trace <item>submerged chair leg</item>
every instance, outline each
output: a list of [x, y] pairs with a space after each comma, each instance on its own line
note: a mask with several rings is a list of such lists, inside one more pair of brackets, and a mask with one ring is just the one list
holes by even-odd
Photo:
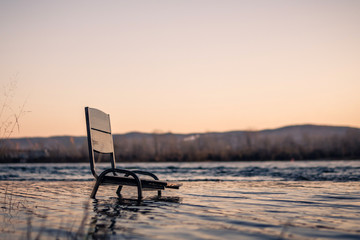
[[[156, 180], [160, 180], [159, 179], [155, 174], [145, 171], [136, 170], [132, 172], [140, 174], [150, 176]], [[161, 197], [161, 190], [158, 190], [158, 197]]]
[[[139, 185], [137, 185], [138, 193], [138, 200], [141, 201], [142, 199], [142, 187]], [[118, 188], [116, 192], [117, 196], [120, 198], [122, 197], [121, 192], [123, 186], [121, 185], [119, 186], [118, 187]]]
[[[137, 175], [133, 172], [127, 170], [121, 169], [107, 169], [100, 174], [94, 187], [93, 191], [91, 195], [91, 198], [95, 198], [96, 193], [99, 186], [102, 182], [106, 174], [110, 172], [116, 172], [125, 174], [128, 176], [132, 176], [134, 179], [136, 183], [138, 192], [138, 201], [141, 201], [142, 199], [142, 185], [140, 180]], [[117, 193], [121, 191], [121, 188], [118, 188]]]
[[116, 193], [118, 196], [119, 197], [121, 197], [121, 191], [123, 186], [121, 185], [119, 185], [117, 190]]
[[93, 188], [93, 190], [90, 196], [91, 198], [95, 198], [96, 194], [100, 184], [100, 181], [97, 180]]
[[138, 193], [138, 201], [141, 201], [142, 199], [142, 187], [140, 181], [137, 185]]

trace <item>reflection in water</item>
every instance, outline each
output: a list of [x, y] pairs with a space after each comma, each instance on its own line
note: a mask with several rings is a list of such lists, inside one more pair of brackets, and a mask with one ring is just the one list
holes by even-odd
[[95, 239], [105, 238], [109, 235], [116, 235], [116, 231], [120, 229], [119, 234], [122, 232], [126, 232], [131, 234], [133, 232], [132, 228], [120, 227], [122, 226], [117, 227], [116, 224], [117, 219], [137, 220], [137, 213], [139, 210], [139, 208], [135, 207], [139, 203], [136, 201], [125, 201], [121, 199], [99, 200], [95, 199], [93, 202], [93, 210], [95, 215], [91, 219], [90, 224], [92, 231], [88, 233]]
[[116, 236], [140, 236], [137, 232], [136, 225], [145, 215], [149, 215], [150, 220], [154, 208], [156, 208], [166, 203], [178, 204], [182, 201], [180, 197], [160, 197], [157, 196], [148, 198], [141, 202], [133, 199], [118, 198], [102, 199], [94, 199], [92, 203], [93, 205], [93, 216], [92, 216], [89, 224], [90, 226], [88, 236], [90, 236], [94, 239], [108, 239], [111, 235]]

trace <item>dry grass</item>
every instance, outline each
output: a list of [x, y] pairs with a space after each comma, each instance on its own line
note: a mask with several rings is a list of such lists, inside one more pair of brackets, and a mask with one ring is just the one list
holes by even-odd
[[[0, 214], [1, 218], [0, 229], [0, 239], [23, 239], [30, 240], [53, 239], [61, 239], [70, 240], [87, 239], [88, 234], [87, 226], [89, 215], [89, 202], [84, 203], [84, 209], [80, 224], [78, 224], [78, 219], [67, 220], [71, 222], [65, 222], [61, 221], [54, 232], [54, 227], [48, 225], [46, 220], [51, 214], [51, 212], [47, 212], [41, 213], [37, 212], [37, 206], [33, 205], [31, 201], [27, 200], [27, 198], [22, 196], [18, 197], [11, 184], [8, 184], [2, 189], [0, 197]], [[40, 226], [35, 224], [34, 221], [39, 219], [40, 218], [43, 220]], [[25, 229], [19, 233], [22, 224]]]
[[15, 92], [17, 87], [17, 81], [18, 75], [14, 75], [6, 85], [2, 86], [2, 92], [0, 96], [0, 156], [4, 156], [6, 153], [6, 141], [11, 137], [15, 130], [20, 131], [20, 123], [19, 125], [20, 120], [27, 111], [25, 110], [26, 100], [22, 105], [18, 106], [13, 106], [13, 101], [15, 96]]

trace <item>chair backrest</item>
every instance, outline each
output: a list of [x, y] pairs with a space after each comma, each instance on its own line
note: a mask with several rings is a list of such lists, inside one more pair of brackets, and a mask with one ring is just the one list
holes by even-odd
[[110, 119], [110, 115], [103, 112], [97, 109], [93, 108], [85, 107], [85, 113], [87, 129], [87, 134], [89, 153], [90, 165], [92, 173], [96, 179], [98, 176], [96, 172], [96, 162], [95, 155], [110, 154], [111, 167], [114, 168], [116, 167], [115, 162], [114, 150], [113, 139], [111, 131]]

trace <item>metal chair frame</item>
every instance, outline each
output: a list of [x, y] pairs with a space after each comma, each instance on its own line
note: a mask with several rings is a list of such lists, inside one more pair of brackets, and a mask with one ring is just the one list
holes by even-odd
[[[100, 185], [107, 184], [118, 185], [116, 193], [120, 198], [123, 185], [133, 186], [137, 187], [138, 200], [140, 201], [143, 197], [142, 191], [145, 189], [148, 190], [158, 190], [158, 196], [161, 196], [161, 190], [165, 189], [166, 187], [178, 189], [182, 184], [169, 184], [164, 181], [159, 181], [159, 178], [155, 174], [145, 171], [138, 170], [132, 171], [116, 168], [116, 164], [114, 151], [113, 140], [110, 124], [110, 116], [107, 114], [97, 109], [93, 108], [85, 107], [85, 112], [88, 144], [90, 165], [91, 171], [96, 180], [94, 187], [90, 196], [91, 198], [95, 198], [97, 192]], [[111, 168], [105, 170], [98, 175], [96, 169], [95, 153], [104, 154], [111, 154]], [[142, 179], [137, 175], [143, 175], [152, 177], [154, 179]], [[109, 172], [113, 174], [113, 176], [108, 176]], [[120, 176], [117, 174], [122, 174], [125, 176]]]

